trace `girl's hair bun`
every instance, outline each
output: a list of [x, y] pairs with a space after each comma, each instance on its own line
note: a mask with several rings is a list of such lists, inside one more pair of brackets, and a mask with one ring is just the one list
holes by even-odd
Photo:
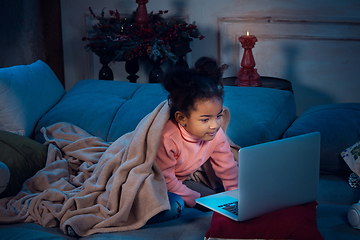
[[190, 87], [191, 82], [194, 73], [189, 69], [179, 68], [174, 68], [166, 74], [162, 82], [163, 85], [165, 89], [169, 92], [177, 91], [184, 88]]
[[222, 78], [224, 70], [226, 70], [227, 66], [228, 65], [224, 65], [220, 67], [217, 61], [211, 58], [207, 57], [200, 57], [196, 62], [194, 67], [199, 73], [208, 77], [212, 78], [215, 83], [218, 84], [222, 84]]

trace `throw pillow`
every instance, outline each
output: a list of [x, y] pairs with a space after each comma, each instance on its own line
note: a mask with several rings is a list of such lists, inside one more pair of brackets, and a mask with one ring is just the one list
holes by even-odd
[[349, 185], [354, 188], [360, 188], [360, 141], [349, 147], [342, 152], [340, 154], [349, 167], [349, 168], [354, 172], [350, 174], [349, 181]]
[[236, 222], [214, 211], [210, 227], [205, 236], [206, 239], [295, 239], [300, 240], [304, 239], [320, 240], [324, 240], [317, 227], [316, 210], [317, 203], [314, 201], [309, 203], [284, 209], [242, 222]]
[[359, 176], [360, 176], [360, 141], [347, 148], [340, 154], [351, 170]]
[[41, 144], [33, 140], [23, 136], [9, 132], [0, 130], [0, 161], [8, 167], [10, 174], [10, 179], [3, 193], [0, 194], [0, 198], [16, 195], [21, 189], [22, 185], [27, 179], [31, 177], [39, 170], [45, 166], [47, 154], [47, 146]]
[[360, 131], [360, 103], [339, 103], [337, 104], [331, 104], [321, 105], [309, 108], [294, 121], [284, 134], [283, 137], [290, 137], [312, 132], [319, 131], [321, 135], [320, 169], [320, 174], [349, 174], [351, 171], [340, 155], [342, 151], [356, 142], [359, 141]]
[[21, 65], [0, 69], [0, 130], [5, 130], [29, 137], [31, 134], [38, 120], [52, 107], [58, 102], [65, 92], [63, 87], [54, 73], [47, 64], [39, 60], [29, 65]]

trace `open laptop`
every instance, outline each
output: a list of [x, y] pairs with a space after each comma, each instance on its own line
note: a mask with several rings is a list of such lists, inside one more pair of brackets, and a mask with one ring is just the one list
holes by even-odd
[[238, 151], [239, 157], [239, 171], [238, 190], [228, 191], [200, 198], [196, 200], [197, 203], [226, 216], [236, 221], [243, 221], [286, 208], [302, 204], [316, 200], [318, 195], [320, 154], [320, 132], [306, 134], [242, 148]]

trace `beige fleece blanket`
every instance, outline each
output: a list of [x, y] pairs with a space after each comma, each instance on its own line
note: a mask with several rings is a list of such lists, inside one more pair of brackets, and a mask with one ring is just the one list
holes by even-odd
[[45, 168], [41, 170], [24, 184], [20, 193], [14, 197], [0, 200], [0, 222], [6, 223], [19, 222], [36, 222], [45, 227], [52, 227], [59, 226], [66, 234], [66, 226], [70, 225], [80, 237], [96, 233], [131, 230], [140, 228], [152, 217], [161, 211], [170, 209], [165, 181], [160, 169], [154, 162], [162, 129], [169, 117], [168, 105], [164, 101], [151, 113], [144, 118], [133, 132], [124, 135], [110, 145], [99, 138], [92, 136], [83, 130], [73, 125], [65, 123], [59, 123], [42, 130], [49, 148], [47, 163]]
[[[111, 144], [91, 135], [78, 127], [67, 123], [58, 123], [41, 130], [49, 147], [46, 167], [24, 183], [22, 190], [15, 197], [0, 199], [0, 222], [4, 223], [25, 222], [35, 222], [45, 227], [54, 227], [59, 226], [65, 234], [67, 226], [71, 226], [79, 236], [87, 236], [95, 233], [121, 231], [137, 229], [146, 224], [147, 220], [162, 211], [170, 209], [165, 181], [160, 169], [155, 162], [155, 158], [162, 130], [169, 117], [169, 108], [165, 100], [151, 113], [144, 118], [133, 132], [124, 135]], [[226, 109], [224, 116], [224, 130], [228, 124], [230, 115]]]

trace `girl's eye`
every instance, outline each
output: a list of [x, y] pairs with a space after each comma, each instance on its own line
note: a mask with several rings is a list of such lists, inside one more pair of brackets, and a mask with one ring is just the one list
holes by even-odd
[[222, 116], [222, 114], [216, 116], [218, 117], [216, 118], [220, 119]]
[[201, 119], [202, 122], [206, 122], [210, 119]]

